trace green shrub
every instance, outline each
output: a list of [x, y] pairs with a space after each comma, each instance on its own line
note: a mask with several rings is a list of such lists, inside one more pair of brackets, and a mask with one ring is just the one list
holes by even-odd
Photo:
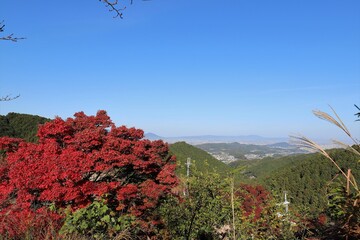
[[128, 215], [121, 215], [117, 210], [116, 212], [109, 208], [104, 199], [95, 201], [87, 207], [78, 210], [74, 212], [68, 211], [67, 216], [66, 214], [65, 222], [60, 232], [65, 235], [70, 234], [76, 233], [96, 239], [109, 239], [114, 237], [121, 232], [126, 231], [133, 229], [135, 220], [134, 216]]

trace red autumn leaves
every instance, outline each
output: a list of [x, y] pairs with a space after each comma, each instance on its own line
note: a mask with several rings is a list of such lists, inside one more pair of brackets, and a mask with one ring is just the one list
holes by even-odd
[[[160, 198], [169, 192], [179, 182], [175, 174], [175, 158], [169, 155], [167, 145], [161, 141], [151, 141], [143, 139], [143, 131], [136, 128], [116, 127], [104, 111], [100, 111], [94, 116], [88, 116], [81, 112], [74, 114], [75, 118], [69, 118], [65, 120], [58, 118], [40, 127], [38, 133], [39, 143], [27, 143], [20, 139], [15, 139], [6, 137], [0, 138], [0, 149], [5, 151], [5, 161], [0, 167], [0, 221], [5, 222], [9, 212], [14, 212], [19, 221], [27, 215], [41, 211], [48, 210], [50, 205], [55, 205], [58, 209], [70, 206], [74, 210], [86, 206], [99, 197], [107, 198], [117, 209], [141, 218], [146, 218], [147, 211], [156, 207]], [[10, 230], [4, 226], [0, 229], [0, 233]]]

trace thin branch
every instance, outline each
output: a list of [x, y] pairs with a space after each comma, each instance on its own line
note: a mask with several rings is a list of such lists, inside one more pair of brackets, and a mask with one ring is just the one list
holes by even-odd
[[4, 32], [4, 28], [6, 26], [2, 23], [5, 21], [1, 21], [0, 26], [0, 32]]
[[0, 40], [8, 40], [13, 42], [17, 42], [18, 40], [22, 40], [27, 38], [21, 37], [13, 37], [13, 34], [11, 34], [5, 37], [0, 37]]
[[360, 109], [355, 103], [354, 105], [359, 111], [359, 112], [354, 114], [354, 115], [358, 117], [359, 119], [355, 120], [358, 121], [360, 121], [360, 113]]
[[16, 97], [11, 97], [11, 95], [8, 95], [4, 97], [0, 97], [0, 101], [10, 101], [16, 99], [20, 97], [20, 95], [14, 96]]
[[[118, 0], [111, 1], [107, 0], [98, 0], [104, 3], [106, 7], [108, 7], [110, 12], [114, 12], [115, 14], [114, 18], [116, 18], [118, 17], [122, 19], [123, 18], [123, 14], [122, 11], [126, 9], [126, 6], [122, 7], [124, 8], [119, 8], [117, 7], [118, 3]], [[130, 4], [132, 4], [132, 0], [130, 2]]]
[[[22, 40], [26, 38], [22, 37], [16, 37], [12, 36], [15, 34], [9, 34], [9, 35], [2, 37], [0, 37], [0, 40], [5, 40], [9, 41], [16, 42], [19, 40]], [[4, 26], [5, 28], [4, 21], [1, 21], [0, 24], [0, 32], [4, 32]]]

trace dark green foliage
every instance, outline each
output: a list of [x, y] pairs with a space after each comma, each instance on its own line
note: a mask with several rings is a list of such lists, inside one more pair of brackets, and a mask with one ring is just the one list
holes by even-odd
[[16, 113], [9, 113], [5, 116], [0, 116], [0, 137], [5, 136], [20, 138], [24, 139], [29, 142], [37, 142], [37, 136], [36, 136], [39, 125], [51, 120], [49, 119], [35, 115], [24, 114]]
[[278, 158], [269, 158], [271, 157], [261, 159], [253, 160], [245, 160], [237, 161], [231, 164], [231, 166], [241, 167], [245, 167], [244, 175], [248, 176], [252, 176], [256, 177], [257, 181], [259, 181], [270, 176], [276, 172], [277, 170], [287, 166], [290, 166], [298, 161], [302, 161], [306, 159], [312, 157], [307, 154], [302, 154], [300, 155], [295, 155]]
[[[300, 207], [301, 206], [309, 208], [311, 212], [315, 215], [325, 210], [327, 203], [327, 199], [326, 195], [329, 182], [339, 173], [335, 166], [326, 158], [319, 154], [310, 154], [302, 156], [297, 156], [305, 159], [294, 161], [291, 165], [287, 165], [279, 169], [268, 177], [261, 179], [264, 184], [273, 191], [280, 193], [287, 190], [290, 201], [294, 206]], [[328, 151], [330, 154], [341, 167], [346, 171], [351, 167], [355, 179], [359, 179], [360, 175], [360, 168], [358, 163], [357, 165], [358, 158], [354, 154], [342, 149], [336, 149]]]
[[128, 215], [123, 215], [119, 214], [119, 211], [113, 211], [107, 204], [104, 199], [94, 202], [85, 208], [82, 208], [74, 212], [69, 211], [66, 217], [65, 222], [61, 230], [61, 234], [69, 234], [78, 233], [78, 234], [96, 239], [111, 239], [118, 234], [122, 232], [127, 231], [134, 230], [135, 217]]
[[217, 172], [221, 175], [227, 175], [231, 168], [224, 163], [218, 160], [203, 150], [188, 144], [184, 142], [177, 142], [169, 146], [171, 154], [176, 156], [177, 160], [178, 168], [178, 173], [185, 175], [186, 173], [186, 165], [187, 158], [191, 158], [193, 164], [195, 164], [197, 169], [201, 172]]
[[356, 183], [352, 186], [348, 180], [356, 181], [351, 176], [351, 170], [346, 173], [350, 178], [346, 179], [341, 177], [338, 178], [334, 181], [332, 181], [328, 189], [328, 204], [327, 213], [330, 217], [336, 224], [329, 229], [333, 235], [340, 236], [337, 238], [350, 239], [360, 239], [360, 193]]
[[189, 179], [187, 183], [187, 195], [180, 199], [175, 197], [171, 197], [164, 201], [160, 209], [161, 214], [171, 239], [219, 239], [216, 229], [224, 226], [230, 223], [231, 211], [231, 206], [229, 200], [229, 181], [227, 181], [215, 173], [203, 173], [195, 171], [193, 175]]
[[[235, 177], [245, 182], [262, 184], [269, 189], [276, 192], [281, 196], [284, 191], [288, 191], [292, 206], [300, 207], [301, 206], [307, 208], [315, 215], [325, 210], [328, 200], [326, 196], [329, 183], [339, 172], [328, 159], [319, 154], [303, 154], [278, 158], [266, 158], [257, 160], [239, 161], [230, 164], [236, 167], [245, 167], [245, 169]], [[328, 150], [345, 172], [349, 168], [351, 168], [355, 178], [359, 179], [360, 175], [360, 168], [357, 162], [358, 160], [355, 155], [345, 150], [340, 149]], [[252, 176], [256, 178], [249, 179]]]
[[10, 125], [9, 119], [5, 116], [0, 115], [0, 134], [1, 138], [3, 136], [15, 137], [15, 132], [14, 128]]
[[[328, 197], [329, 201], [328, 208], [328, 213], [331, 218], [337, 221], [342, 221], [347, 220], [351, 217], [357, 220], [360, 220], [360, 212], [359, 205], [354, 206], [354, 201], [356, 198], [356, 193], [352, 192], [346, 193], [346, 184], [338, 179], [338, 181], [334, 181], [328, 191]], [[342, 224], [346, 224], [343, 221]]]

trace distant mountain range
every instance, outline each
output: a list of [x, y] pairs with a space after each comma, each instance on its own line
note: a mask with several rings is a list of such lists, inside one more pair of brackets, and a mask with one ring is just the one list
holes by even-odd
[[234, 142], [246, 144], [255, 144], [260, 145], [273, 144], [283, 142], [288, 142], [288, 138], [269, 138], [256, 135], [231, 136], [223, 136], [209, 135], [191, 136], [169, 137], [164, 137], [157, 135], [153, 133], [146, 133], [145, 138], [152, 140], [162, 140], [171, 143], [179, 142], [184, 141], [190, 144], [195, 145], [207, 143], [232, 143]]

